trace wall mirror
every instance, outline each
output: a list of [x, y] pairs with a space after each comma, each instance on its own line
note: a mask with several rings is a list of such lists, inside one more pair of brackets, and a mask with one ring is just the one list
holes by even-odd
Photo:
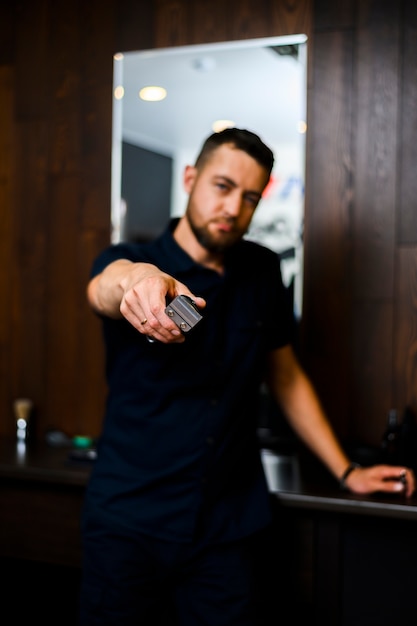
[[[247, 237], [261, 242], [280, 254], [284, 281], [287, 285], [292, 284], [295, 314], [301, 315], [305, 157], [306, 109], [307, 37], [300, 35], [239, 41], [228, 43], [188, 46], [116, 54], [114, 58], [113, 137], [112, 162], [112, 241], [149, 239], [162, 231], [170, 216], [182, 215], [187, 199], [182, 189], [182, 173], [185, 165], [193, 163], [204, 139], [213, 132], [213, 124], [243, 127], [256, 132], [275, 152], [275, 164], [270, 183], [255, 214]], [[160, 100], [143, 100], [139, 94], [144, 87], [163, 87], [166, 96]]]

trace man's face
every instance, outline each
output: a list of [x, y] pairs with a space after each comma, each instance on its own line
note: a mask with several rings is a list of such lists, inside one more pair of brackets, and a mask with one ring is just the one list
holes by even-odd
[[214, 253], [222, 252], [239, 240], [246, 233], [263, 190], [270, 178], [265, 169], [246, 153], [229, 144], [224, 144], [214, 151], [207, 162], [201, 168], [187, 167], [184, 176], [184, 186], [189, 196], [186, 215], [192, 230], [200, 245]]

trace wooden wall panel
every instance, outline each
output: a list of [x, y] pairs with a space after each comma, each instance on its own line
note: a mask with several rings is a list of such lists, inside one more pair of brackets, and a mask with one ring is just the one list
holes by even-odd
[[352, 32], [325, 31], [314, 35], [314, 58], [311, 93], [308, 109], [308, 158], [307, 163], [304, 266], [303, 341], [305, 365], [317, 388], [331, 419], [342, 434], [347, 434], [349, 409], [349, 328], [351, 291], [350, 280], [352, 201], [352, 106], [353, 78], [352, 74], [353, 52]]
[[[45, 224], [47, 220], [47, 180], [48, 128], [42, 118], [47, 101], [46, 91], [47, 79], [46, 46], [47, 32], [46, 3], [41, 2], [37, 8], [27, 3], [21, 3], [14, 7], [15, 13], [9, 25], [13, 39], [13, 55], [5, 62], [13, 64], [14, 82], [12, 87], [13, 107], [10, 126], [13, 130], [13, 144], [9, 147], [13, 168], [9, 182], [13, 189], [13, 232], [9, 234], [13, 245], [12, 252], [5, 266], [11, 280], [8, 298], [11, 314], [8, 336], [9, 347], [8, 356], [9, 371], [1, 392], [4, 421], [1, 432], [15, 432], [12, 410], [12, 399], [18, 396], [41, 398], [44, 390], [44, 377], [46, 365], [44, 343], [46, 329], [44, 321], [45, 300], [46, 237]], [[5, 242], [9, 237], [4, 233]]]
[[157, 2], [154, 0], [141, 0], [141, 3], [136, 0], [123, 0], [123, 2], [114, 2], [115, 19], [114, 48], [113, 52], [143, 50], [149, 49], [156, 47], [155, 36], [155, 24], [157, 9]]
[[48, 0], [37, 0], [33, 2], [25, 0], [14, 4], [14, 20], [9, 24], [15, 26], [14, 41], [14, 46], [16, 78], [15, 92], [16, 96], [16, 119], [20, 120], [27, 119], [42, 119], [45, 115], [49, 104], [47, 87], [48, 83], [48, 69], [50, 61], [48, 54], [48, 43], [51, 27], [48, 14]]
[[392, 300], [377, 300], [373, 298], [363, 298], [356, 301], [352, 310], [352, 357], [350, 361], [351, 373], [351, 382], [349, 392], [351, 396], [349, 425], [351, 438], [366, 444], [379, 445], [386, 426], [388, 411], [393, 405], [392, 387], [393, 365], [393, 311]]
[[[274, 2], [270, 3], [272, 8], [272, 29], [273, 33], [284, 35], [302, 33], [312, 36], [313, 7], [313, 3], [308, 0], [287, 0], [284, 2]], [[253, 8], [254, 14], [256, 11], [256, 3], [255, 2]]]
[[2, 18], [0, 21], [0, 64], [1, 66], [5, 65], [12, 66], [15, 60], [16, 41], [15, 34], [16, 12], [15, 4], [8, 2], [3, 2], [1, 8], [0, 14]]
[[407, 405], [417, 408], [417, 387], [416, 383], [417, 377], [417, 251], [416, 246], [400, 249], [397, 254], [398, 260], [397, 264], [398, 272], [394, 314], [394, 365], [392, 406], [402, 411]]
[[[78, 393], [74, 395], [73, 390], [78, 388], [77, 370], [81, 348], [78, 338], [79, 317], [75, 314], [81, 303], [77, 291], [78, 284], [77, 243], [82, 206], [81, 187], [82, 156], [85, 142], [81, 113], [85, 76], [82, 69], [85, 61], [85, 53], [82, 43], [85, 21], [80, 2], [75, 1], [72, 5], [55, 3], [49, 7], [49, 23], [55, 25], [48, 37], [48, 108], [49, 120], [48, 205], [58, 210], [51, 211], [47, 222], [48, 258], [53, 262], [48, 263], [46, 274], [46, 302], [45, 321], [47, 332], [45, 339], [45, 358], [46, 362], [44, 403], [42, 407], [42, 416], [48, 416], [48, 422], [42, 423], [43, 427], [68, 430], [66, 423], [67, 415], [77, 416], [80, 402]], [[81, 22], [84, 28], [77, 28]]]
[[400, 58], [401, 4], [385, 2], [365, 2], [359, 4], [356, 50], [356, 80], [355, 145], [355, 197], [353, 221], [353, 251], [352, 268], [354, 303], [352, 311], [354, 356], [351, 364], [352, 386], [352, 428], [369, 442], [382, 436], [388, 411], [392, 407], [393, 345], [393, 320], [395, 269], [395, 235], [398, 138], [397, 138], [400, 79], [398, 72]]
[[[14, 155], [17, 180], [15, 181], [14, 228], [13, 237], [14, 249], [8, 265], [13, 281], [10, 297], [13, 314], [10, 332], [11, 352], [11, 379], [9, 387], [9, 402], [5, 414], [8, 419], [11, 415], [11, 403], [13, 398], [20, 396], [28, 397], [37, 401], [37, 408], [41, 409], [39, 401], [44, 397], [44, 378], [47, 365], [45, 354], [45, 341], [48, 330], [45, 324], [47, 249], [47, 224], [49, 219], [48, 204], [48, 182], [47, 178], [48, 128], [45, 121], [29, 120], [18, 123], [15, 135]], [[9, 431], [13, 428], [13, 424], [8, 421], [6, 426]]]
[[13, 314], [14, 310], [12, 297], [14, 282], [12, 271], [11, 260], [15, 256], [14, 235], [14, 216], [15, 210], [14, 181], [14, 154], [13, 147], [16, 141], [13, 115], [14, 109], [14, 69], [8, 65], [0, 66], [0, 212], [0, 294], [2, 294], [0, 298], [0, 407], [9, 407], [10, 396], [9, 392], [12, 382], [12, 357], [13, 345], [11, 341], [11, 331], [13, 323]]
[[329, 30], [333, 31], [343, 29], [353, 29], [355, 22], [356, 3], [351, 0], [314, 0], [314, 32], [320, 32], [324, 30]]
[[354, 288], [356, 297], [368, 298], [373, 297], [392, 299], [393, 289], [396, 195], [398, 142], [397, 138], [399, 83], [400, 3], [385, 2], [361, 2], [356, 47], [356, 97], [355, 134], [356, 164], [355, 168], [354, 257]]
[[46, 294], [47, 308], [45, 318], [47, 331], [45, 353], [46, 364], [45, 385], [46, 390], [42, 415], [49, 416], [48, 422], [42, 426], [67, 430], [66, 417], [72, 415], [71, 431], [77, 418], [80, 404], [79, 393], [74, 393], [74, 389], [78, 389], [78, 374], [81, 355], [84, 348], [78, 340], [78, 329], [81, 320], [77, 314], [78, 307], [83, 306], [83, 301], [79, 299], [78, 284], [78, 264], [77, 259], [78, 243], [78, 217], [82, 208], [79, 177], [68, 175], [49, 179], [49, 203], [61, 209], [50, 214], [48, 224], [48, 259], [55, 260], [48, 264], [46, 279]]
[[311, 0], [283, 0], [276, 2], [269, 0], [230, 0], [226, 4], [221, 0], [202, 0], [195, 2], [188, 0], [157, 0], [155, 47], [165, 47], [237, 40], [311, 32]]
[[417, 64], [417, 4], [410, 0], [405, 5], [403, 25], [403, 36], [401, 52], [400, 74], [402, 82], [402, 89], [400, 101], [401, 105], [399, 127], [399, 162], [398, 225], [397, 239], [399, 244], [417, 244], [417, 178], [416, 174], [417, 154]]

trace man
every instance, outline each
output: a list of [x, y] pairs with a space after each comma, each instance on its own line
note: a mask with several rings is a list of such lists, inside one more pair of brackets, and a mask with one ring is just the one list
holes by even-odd
[[[81, 597], [81, 625], [124, 625], [158, 624], [158, 608], [168, 607], [168, 624], [220, 626], [253, 626], [257, 623], [251, 555], [255, 540], [271, 522], [270, 502], [256, 438], [258, 391], [264, 380], [295, 431], [335, 477], [354, 493], [403, 492], [408, 496], [414, 491], [414, 476], [408, 468], [379, 465], [367, 468], [353, 467], [336, 438], [314, 390], [291, 349], [292, 315], [284, 293], [277, 254], [243, 238], [273, 169], [273, 154], [257, 135], [242, 129], [229, 129], [207, 138], [195, 165], [184, 169], [184, 187], [190, 198], [184, 216], [171, 222], [167, 230], [155, 241], [148, 244], [119, 244], [108, 248], [95, 260], [87, 300], [102, 319], [107, 352], [106, 367], [109, 389], [105, 420], [86, 497], [83, 521], [84, 579]], [[165, 312], [166, 304], [179, 294], [190, 296], [202, 313], [203, 319], [185, 335]]]

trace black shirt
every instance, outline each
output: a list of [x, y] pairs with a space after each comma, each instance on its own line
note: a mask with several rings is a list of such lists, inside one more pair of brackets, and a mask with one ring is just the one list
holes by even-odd
[[106, 370], [109, 390], [103, 429], [87, 493], [86, 505], [120, 528], [135, 530], [163, 539], [182, 542], [192, 540], [196, 533], [203, 533], [211, 541], [233, 540], [251, 533], [267, 524], [270, 518], [268, 492], [261, 462], [256, 434], [259, 391], [267, 353], [290, 342], [292, 319], [281, 278], [278, 256], [272, 251], [252, 242], [243, 240], [226, 253], [224, 276], [194, 262], [177, 244], [172, 235], [177, 220], [173, 220], [164, 234], [153, 242], [144, 244], [129, 243], [110, 246], [95, 261], [91, 275], [99, 274], [110, 262], [121, 258], [152, 263], [187, 285], [194, 294], [204, 297], [207, 302], [202, 321], [188, 333], [184, 343], [167, 345], [158, 342], [150, 343], [126, 321], [102, 317], [106, 351]]

